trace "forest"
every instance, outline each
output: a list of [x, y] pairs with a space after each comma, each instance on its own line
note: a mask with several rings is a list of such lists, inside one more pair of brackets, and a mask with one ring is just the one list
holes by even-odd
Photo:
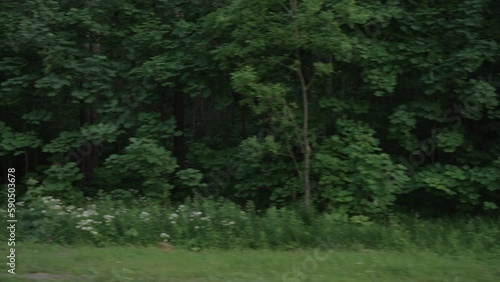
[[315, 281], [498, 281], [500, 258], [500, 0], [122, 0], [23, 0], [0, 2], [0, 201], [0, 217], [5, 225], [0, 236], [0, 252], [7, 255], [7, 272], [0, 274], [1, 281]]
[[207, 197], [220, 197], [242, 204], [252, 200], [258, 208], [301, 206], [320, 211], [340, 210], [359, 215], [414, 211], [433, 216], [454, 213], [488, 213], [497, 211], [500, 204], [500, 158], [499, 55], [499, 2], [479, 0], [457, 1], [280, 1], [276, 0], [248, 1], [169, 0], [49, 1], [2, 2], [1, 30], [2, 34], [1, 52], [0, 151], [3, 183], [7, 183], [6, 170], [15, 167], [19, 196], [31, 189], [71, 201], [97, 195], [98, 191], [117, 194], [132, 189], [147, 198], [178, 202], [197, 194]]

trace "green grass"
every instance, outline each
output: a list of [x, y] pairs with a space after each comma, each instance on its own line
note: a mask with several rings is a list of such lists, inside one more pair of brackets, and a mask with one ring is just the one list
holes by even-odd
[[[233, 250], [204, 250], [197, 252], [179, 249], [167, 251], [157, 247], [114, 247], [100, 248], [83, 246], [75, 247], [21, 243], [17, 247], [17, 264], [16, 275], [6, 274], [5, 265], [4, 270], [0, 276], [0, 281], [130, 281], [146, 282], [151, 281], [193, 282], [198, 281], [247, 281], [251, 282], [268, 281], [312, 281], [316, 282], [349, 281], [447, 281], [451, 282], [480, 281], [500, 281], [500, 255], [479, 256], [470, 253], [459, 256], [440, 256], [426, 251], [412, 252], [394, 252], [369, 250], [318, 252], [316, 258], [324, 258], [329, 254], [328, 259], [316, 260], [314, 250], [294, 251], [250, 250], [241, 251]], [[291, 275], [295, 269], [305, 274], [301, 279], [282, 280], [282, 275], [288, 271]], [[7, 245], [3, 242], [0, 248], [3, 258], [7, 251]], [[34, 279], [43, 275], [44, 279]]]

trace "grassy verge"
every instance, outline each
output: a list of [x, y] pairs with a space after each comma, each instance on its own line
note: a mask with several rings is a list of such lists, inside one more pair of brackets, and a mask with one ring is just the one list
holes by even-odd
[[[345, 281], [451, 281], [455, 282], [470, 281], [499, 281], [500, 273], [500, 255], [479, 256], [470, 254], [458, 256], [439, 256], [428, 251], [410, 252], [397, 252], [366, 250], [352, 251], [328, 251], [316, 249], [297, 251], [243, 250], [204, 250], [197, 252], [179, 249], [167, 250], [156, 247], [109, 247], [105, 248], [87, 247], [68, 247], [25, 243], [21, 243], [17, 248], [16, 275], [7, 274], [5, 270], [0, 275], [0, 281], [139, 281], [143, 282], [152, 281], [192, 282], [197, 281], [250, 281], [254, 282], [265, 281], [314, 281], [318, 282]], [[3, 254], [8, 253], [4, 242], [0, 247]]]
[[[127, 204], [107, 196], [91, 200], [79, 207], [64, 204], [61, 200], [46, 196], [33, 199], [21, 206], [16, 216], [19, 221], [16, 230], [16, 240], [32, 242], [77, 245], [92, 245], [103, 247], [122, 245], [149, 245], [161, 241], [174, 245], [188, 248], [257, 249], [293, 250], [303, 248], [316, 248], [318, 238], [329, 239], [332, 248], [346, 250], [363, 248], [388, 251], [415, 250], [426, 250], [441, 254], [458, 255], [464, 252], [482, 253], [489, 252], [500, 253], [500, 217], [458, 217], [426, 220], [414, 215], [397, 214], [374, 218], [361, 215], [350, 215], [340, 211], [307, 215], [302, 210], [285, 208], [279, 209], [273, 207], [262, 211], [256, 210], [250, 202], [244, 209], [234, 203], [224, 200], [217, 200], [199, 198], [189, 199], [179, 206], [163, 205], [143, 198]], [[0, 219], [7, 220], [6, 211], [0, 211]]]

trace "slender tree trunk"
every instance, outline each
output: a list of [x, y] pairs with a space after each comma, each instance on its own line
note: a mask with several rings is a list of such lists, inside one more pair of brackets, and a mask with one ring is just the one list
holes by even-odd
[[185, 96], [183, 92], [179, 89], [175, 89], [173, 106], [174, 108], [174, 113], [176, 124], [176, 131], [180, 131], [182, 135], [174, 136], [174, 155], [180, 168], [184, 168], [185, 154], [186, 149], [184, 131], [185, 127]]
[[[89, 141], [88, 148], [90, 151], [86, 154], [82, 156], [81, 171], [85, 176], [85, 180], [89, 183], [93, 181], [94, 175], [94, 170], [98, 168], [99, 162], [99, 149], [98, 145], [93, 143], [94, 142]], [[97, 110], [95, 109], [94, 105], [90, 104], [83, 104], [80, 109], [80, 122], [81, 126], [88, 124], [96, 124], [98, 120]], [[93, 37], [90, 31], [87, 36], [88, 38], [88, 44], [84, 44], [84, 47], [96, 53], [100, 52], [100, 43]], [[100, 95], [96, 94], [95, 104], [99, 104], [99, 96]]]
[[[89, 142], [88, 146], [89, 152], [82, 156], [82, 160], [81, 167], [82, 173], [85, 175], [87, 183], [93, 181], [94, 171], [98, 166], [99, 162], [99, 149], [98, 145], [94, 144], [93, 142]], [[92, 105], [84, 104], [86, 105], [82, 105], [80, 119], [81, 125], [83, 126], [86, 124], [97, 124], [97, 112]]]
[[[304, 160], [303, 175], [305, 198], [305, 207], [308, 212], [311, 210], [311, 197], [310, 174], [310, 161], [312, 153], [309, 137], [309, 124], [308, 117], [309, 119], [308, 98], [308, 91], [309, 85], [306, 83], [304, 73], [302, 67], [302, 61], [299, 44], [300, 44], [300, 32], [297, 26], [295, 29], [295, 38], [298, 45], [296, 51], [296, 58], [298, 62], [297, 70], [296, 71], [300, 82], [301, 92], [303, 103], [303, 130], [302, 134], [303, 152]], [[295, 17], [297, 12], [298, 2], [297, 0], [290, 0], [290, 4], [291, 8], [292, 16]]]
[[[310, 211], [310, 199], [311, 195], [310, 176], [310, 160], [312, 152], [310, 145], [309, 134], [309, 123], [308, 119], [309, 115], [308, 102], [308, 88], [304, 78], [303, 72], [300, 65], [297, 71], [300, 81], [301, 87], [301, 91], [303, 102], [303, 142], [304, 165], [303, 174], [304, 179], [305, 201], [305, 206], [307, 211]], [[296, 53], [300, 54], [299, 49]]]

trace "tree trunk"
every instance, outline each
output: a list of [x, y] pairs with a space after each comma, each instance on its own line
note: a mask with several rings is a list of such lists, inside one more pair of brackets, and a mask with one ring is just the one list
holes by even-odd
[[180, 168], [184, 168], [185, 154], [186, 150], [185, 141], [184, 131], [185, 127], [185, 97], [184, 93], [180, 90], [176, 88], [174, 95], [174, 101], [173, 105], [174, 109], [174, 115], [176, 123], [176, 131], [180, 131], [182, 135], [174, 136], [174, 149], [173, 153], [175, 157]]
[[[311, 197], [310, 174], [310, 161], [312, 152], [309, 139], [309, 128], [308, 119], [309, 115], [308, 102], [308, 91], [309, 85], [306, 83], [303, 69], [302, 68], [302, 61], [301, 56], [300, 49], [299, 45], [297, 45], [296, 53], [296, 57], [298, 64], [296, 71], [300, 82], [301, 92], [303, 103], [303, 126], [302, 139], [304, 162], [303, 175], [305, 198], [305, 207], [307, 212], [311, 212]], [[292, 15], [295, 17], [297, 10], [298, 4], [298, 0], [290, 0], [291, 8]], [[298, 28], [295, 28], [295, 38], [297, 43], [300, 44], [300, 32]]]
[[[90, 141], [89, 140], [85, 150], [82, 156], [82, 160], [81, 167], [82, 172], [85, 176], [87, 182], [92, 182], [94, 174], [94, 170], [98, 167], [99, 163], [99, 146]], [[80, 110], [80, 120], [81, 126], [88, 124], [97, 124], [97, 112], [92, 105], [84, 104]]]
[[[309, 113], [308, 104], [308, 88], [306, 84], [301, 66], [299, 66], [297, 71], [300, 81], [301, 87], [301, 91], [303, 102], [303, 144], [304, 166], [303, 173], [304, 179], [305, 201], [305, 206], [307, 211], [310, 212], [310, 199], [311, 195], [310, 176], [310, 160], [312, 152], [310, 145], [309, 136], [308, 117]], [[299, 51], [296, 52], [299, 53]]]
[[[88, 143], [84, 146], [88, 151], [83, 151], [81, 166], [81, 170], [85, 177], [86, 182], [89, 183], [93, 181], [94, 175], [94, 170], [98, 168], [99, 162], [99, 149], [98, 145], [91, 141], [87, 141]], [[96, 110], [92, 104], [83, 104], [80, 109], [80, 122], [81, 126], [94, 124], [98, 123], [98, 116]], [[88, 32], [86, 37], [88, 38], [88, 43], [84, 44], [84, 47], [96, 53], [100, 52], [100, 44], [97, 38], [93, 38], [93, 33]], [[94, 103], [97, 104], [99, 99], [98, 94], [96, 94], [97, 96]], [[95, 35], [99, 35], [98, 31]]]

